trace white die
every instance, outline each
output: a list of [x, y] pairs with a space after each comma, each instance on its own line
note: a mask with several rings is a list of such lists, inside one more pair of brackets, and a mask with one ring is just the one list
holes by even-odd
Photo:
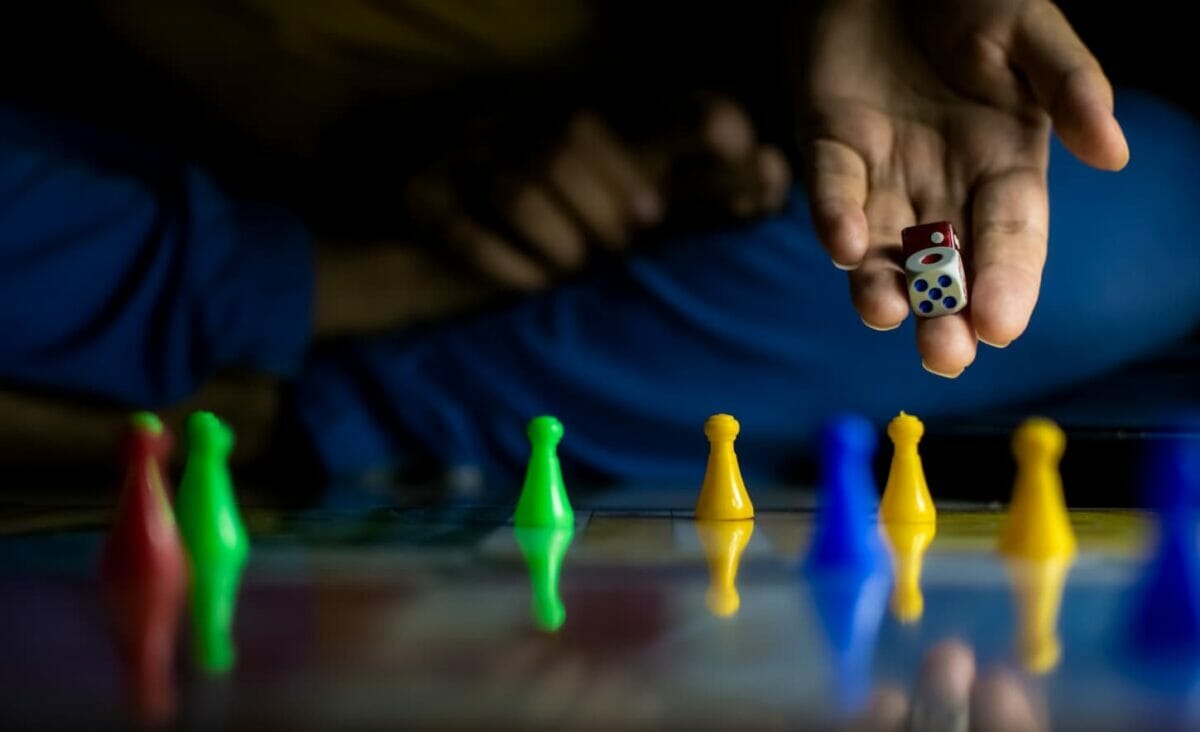
[[917, 251], [908, 258], [905, 264], [908, 294], [914, 313], [923, 317], [934, 317], [960, 312], [967, 304], [964, 270], [960, 253], [954, 247], [938, 246]]

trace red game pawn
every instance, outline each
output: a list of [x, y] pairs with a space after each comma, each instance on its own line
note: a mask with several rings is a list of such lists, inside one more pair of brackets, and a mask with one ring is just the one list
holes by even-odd
[[101, 577], [123, 661], [129, 678], [136, 715], [146, 724], [168, 722], [174, 716], [175, 696], [173, 677], [174, 656], [187, 582], [186, 559], [167, 493], [162, 467], [171, 447], [170, 437], [157, 417], [146, 412], [134, 415], [124, 449], [126, 473], [115, 517], [101, 555]]

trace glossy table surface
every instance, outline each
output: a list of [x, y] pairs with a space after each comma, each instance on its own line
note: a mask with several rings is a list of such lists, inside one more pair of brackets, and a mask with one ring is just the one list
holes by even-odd
[[[990, 713], [987, 705], [930, 700], [922, 674], [930, 675], [931, 649], [948, 642], [973, 659], [978, 678], [1006, 677], [1031, 715], [1054, 728], [1117, 728], [1149, 720], [1195, 721], [1188, 702], [1195, 677], [1186, 663], [1132, 661], [1123, 644], [1130, 595], [1149, 536], [1145, 518], [1126, 511], [1072, 511], [1080, 551], [1072, 562], [1040, 567], [1007, 562], [993, 553], [1001, 514], [993, 510], [941, 511], [935, 534], [886, 532], [893, 564], [858, 576], [813, 576], [799, 568], [813, 520], [804, 495], [781, 488], [751, 522], [697, 523], [685, 509], [620, 506], [620, 499], [577, 505], [576, 528], [566, 533], [513, 531], [509, 506], [369, 507], [291, 511], [245, 508], [253, 546], [233, 625], [238, 664], [229, 675], [211, 677], [193, 669], [186, 626], [178, 640], [177, 660], [160, 681], [157, 722], [182, 726], [324, 728], [336, 726], [496, 725], [689, 727], [719, 725], [819, 728], [862, 722], [887, 698], [959, 716]], [[100, 507], [62, 505], [0, 511], [0, 681], [0, 725], [121, 726], [145, 715], [146, 700], [119, 660], [95, 565], [108, 513]]]

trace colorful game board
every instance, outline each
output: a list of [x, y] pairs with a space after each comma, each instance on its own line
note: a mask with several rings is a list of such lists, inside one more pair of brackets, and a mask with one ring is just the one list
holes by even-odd
[[[1128, 668], [1120, 649], [1128, 592], [1138, 573], [1148, 522], [1128, 511], [1075, 511], [1070, 515], [1080, 547], [1074, 561], [1033, 569], [1001, 560], [994, 552], [1001, 514], [994, 510], [942, 511], [934, 536], [891, 537], [914, 553], [898, 559], [891, 573], [840, 582], [815, 581], [799, 568], [812, 525], [811, 496], [793, 488], [762, 489], [756, 518], [746, 522], [696, 523], [680, 492], [662, 492], [661, 509], [620, 506], [655, 502], [655, 492], [632, 489], [576, 502], [574, 531], [525, 537], [511, 525], [512, 505], [301, 511], [245, 510], [254, 548], [233, 626], [238, 665], [227, 675], [214, 677], [195, 669], [186, 641], [165, 685], [174, 702], [169, 719], [182, 726], [325, 728], [360, 725], [416, 728], [437, 725], [700, 728], [718, 725], [824, 728], [863, 719], [882, 692], [913, 695], [923, 661], [935, 645], [953, 639], [973, 653], [980, 676], [997, 669], [1018, 679], [1027, 704], [1054, 728], [1123, 728], [1153, 719], [1187, 719], [1189, 679]], [[138, 691], [119, 665], [95, 571], [106, 515], [93, 509], [10, 510], [0, 527], [0, 725], [120, 726], [137, 717]]]

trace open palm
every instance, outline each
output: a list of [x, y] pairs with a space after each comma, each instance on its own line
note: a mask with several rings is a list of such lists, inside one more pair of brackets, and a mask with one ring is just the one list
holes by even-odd
[[868, 326], [882, 330], [897, 327], [909, 313], [900, 248], [900, 229], [918, 223], [952, 220], [961, 236], [972, 290], [970, 307], [958, 315], [919, 320], [917, 345], [927, 370], [954, 377], [974, 360], [978, 340], [1003, 347], [1023, 333], [1036, 304], [1047, 246], [1048, 217], [1047, 170], [1051, 125], [1070, 151], [1090, 166], [1116, 171], [1126, 164], [1129, 150], [1114, 116], [1111, 84], [1058, 9], [1047, 0], [839, 0], [827, 3], [816, 23], [809, 68], [805, 138], [809, 159], [810, 202], [818, 235], [836, 265], [849, 271], [853, 303]]

